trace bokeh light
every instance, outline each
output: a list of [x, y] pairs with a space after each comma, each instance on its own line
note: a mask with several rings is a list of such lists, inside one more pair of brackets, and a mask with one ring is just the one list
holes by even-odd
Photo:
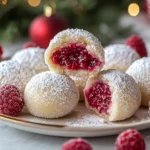
[[7, 4], [7, 0], [1, 0], [1, 2], [4, 6], [5, 5]]
[[140, 8], [138, 4], [136, 3], [131, 3], [128, 8], [128, 13], [132, 16], [137, 16], [139, 13], [140, 12]]
[[41, 0], [28, 0], [29, 5], [33, 7], [37, 7], [41, 2]]
[[45, 16], [50, 17], [52, 14], [52, 7], [48, 6], [45, 6], [44, 8], [44, 12]]

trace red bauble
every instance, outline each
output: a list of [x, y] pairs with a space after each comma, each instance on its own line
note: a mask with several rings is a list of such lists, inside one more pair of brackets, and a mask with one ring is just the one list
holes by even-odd
[[68, 28], [69, 26], [67, 21], [62, 17], [54, 15], [53, 15], [49, 17], [44, 16], [40, 16], [34, 19], [30, 26], [29, 33], [29, 35], [32, 41], [36, 43], [39, 47], [43, 48], [47, 48], [51, 39], [59, 32]]

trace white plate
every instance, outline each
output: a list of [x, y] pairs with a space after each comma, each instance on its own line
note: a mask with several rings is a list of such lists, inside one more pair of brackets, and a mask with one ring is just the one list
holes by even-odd
[[31, 115], [26, 111], [23, 111], [19, 117], [12, 117], [1, 115], [0, 117], [0, 121], [9, 126], [19, 129], [31, 132], [42, 134], [55, 136], [70, 137], [93, 137], [117, 134], [126, 129], [130, 128], [134, 128], [140, 130], [145, 129], [150, 127], [150, 118], [148, 114], [148, 109], [146, 108], [140, 108], [136, 113], [134, 116], [127, 120], [118, 122], [106, 122], [101, 118], [86, 108], [83, 103], [79, 103], [79, 104], [75, 110], [69, 115], [65, 117], [57, 119], [46, 119], [35, 117]]

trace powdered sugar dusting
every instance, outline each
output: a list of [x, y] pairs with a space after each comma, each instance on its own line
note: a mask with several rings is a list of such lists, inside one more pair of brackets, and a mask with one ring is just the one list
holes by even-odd
[[[57, 74], [53, 72], [44, 72], [39, 74], [38, 74], [32, 78], [28, 84], [27, 85], [25, 91], [25, 102], [30, 112], [34, 114], [34, 115], [46, 117], [46, 118], [52, 116], [55, 118], [59, 117], [62, 115], [66, 114], [72, 110], [76, 105], [79, 99], [79, 92], [75, 84], [68, 76]], [[42, 107], [43, 108], [47, 109], [47, 114], [46, 111], [43, 109], [42, 111]], [[33, 105], [34, 102], [34, 107]], [[41, 111], [40, 109], [41, 106]], [[49, 110], [48, 108], [49, 106]]]
[[80, 77], [74, 76], [70, 76], [70, 77], [75, 83], [79, 90], [80, 94], [80, 100], [84, 100], [84, 95], [83, 90], [85, 87], [88, 77]]
[[[102, 67], [104, 63], [104, 51], [102, 46], [98, 39], [95, 36], [88, 32], [84, 30], [80, 29], [67, 29], [57, 34], [51, 41], [45, 53], [45, 61], [47, 65], [48, 65], [50, 69], [58, 73], [71, 75], [82, 76], [87, 76], [91, 73], [89, 72], [95, 72], [99, 71]], [[85, 45], [85, 47], [89, 54], [98, 59], [98, 60], [103, 63], [99, 66], [97, 66], [91, 71], [81, 69], [77, 71], [70, 70], [65, 68], [66, 67], [61, 67], [58, 65], [53, 64], [53, 63], [50, 58], [54, 52], [63, 47], [69, 46], [67, 45], [71, 43], [80, 43], [81, 45]]]
[[129, 68], [126, 73], [132, 76], [135, 80], [137, 84], [138, 84], [142, 94], [142, 104], [146, 106], [148, 106], [148, 105], [150, 98], [150, 76], [149, 78], [150, 74], [150, 58], [142, 58], [138, 60], [133, 63]]
[[[113, 91], [112, 100], [112, 108], [110, 118], [113, 117], [111, 118], [115, 117], [116, 120], [122, 120], [128, 118], [133, 115], [138, 108], [139, 108], [141, 101], [141, 93], [138, 86], [132, 77], [120, 71], [114, 70], [109, 70], [107, 71], [103, 71], [102, 74], [102, 78], [105, 82], [106, 80], [110, 86], [111, 90]], [[114, 109], [113, 107], [114, 105]]]
[[[69, 77], [62, 75], [56, 74], [53, 72], [44, 72], [43, 74], [39, 74], [33, 77], [28, 85], [31, 88], [29, 89], [35, 91], [40, 89], [40, 91], [46, 91], [43, 94], [41, 99], [36, 99], [39, 101], [47, 100], [48, 93], [51, 89], [51, 97], [55, 97], [57, 100], [57, 98], [62, 100], [63, 101], [68, 100], [67, 99], [66, 93], [67, 95], [67, 92], [70, 97], [72, 93], [70, 89], [74, 89], [72, 90], [77, 91], [76, 87], [74, 83]], [[64, 96], [63, 98], [64, 95], [66, 99], [64, 100]], [[60, 95], [61, 92], [61, 97]]]
[[16, 86], [22, 91], [20, 92], [23, 92], [25, 87], [27, 83], [35, 73], [35, 72], [29, 69], [30, 68], [25, 68], [18, 63], [18, 62], [11, 60], [7, 61], [4, 61], [0, 63], [0, 86], [3, 86], [4, 84], [8, 84]]
[[[140, 108], [139, 109], [131, 118], [121, 121], [117, 122], [112, 122], [106, 121], [102, 118], [97, 115], [85, 107], [85, 104], [80, 102], [73, 112], [65, 117], [64, 117], [57, 119], [50, 119], [40, 118], [33, 116], [27, 112], [25, 111], [22, 112], [20, 116], [17, 117], [17, 118], [25, 121], [47, 125], [66, 127], [78, 128], [79, 131], [81, 128], [82, 132], [84, 128], [85, 132], [88, 132], [88, 129], [96, 131], [95, 130], [95, 129], [98, 131], [104, 131], [108, 129], [114, 130], [112, 128], [112, 127], [118, 129], [118, 128], [122, 128], [123, 129], [131, 126], [134, 127], [134, 124], [137, 128], [137, 125], [141, 124], [145, 124], [150, 123], [150, 117], [147, 112], [148, 110], [146, 107]], [[108, 132], [109, 134], [109, 131]]]
[[[95, 36], [87, 31], [86, 31], [82, 29], [69, 29], [65, 30], [61, 32], [60, 32], [52, 39], [50, 43], [50, 47], [54, 45], [60, 45], [60, 39], [61, 41], [63, 37], [66, 38], [68, 37], [71, 41], [73, 39], [74, 41], [78, 41], [82, 40], [82, 38], [90, 45], [91, 45], [94, 52], [97, 48], [99, 51], [100, 55], [104, 56], [103, 55], [103, 49], [100, 42], [99, 41]], [[69, 42], [71, 42], [70, 40]], [[84, 41], [83, 42], [84, 44]]]
[[[136, 111], [139, 107], [141, 102], [141, 93], [138, 86], [132, 77], [121, 71], [117, 70], [106, 70], [108, 71], [104, 71], [100, 72], [97, 76], [91, 76], [88, 80], [86, 84], [85, 91], [89, 89], [94, 83], [100, 82], [105, 83], [108, 85], [111, 92], [111, 105], [108, 110], [109, 115], [105, 115], [105, 117], [109, 119], [109, 121], [117, 121], [126, 119], [132, 116]], [[86, 96], [85, 99], [87, 106], [88, 107], [92, 110], [96, 112], [98, 114], [102, 116], [104, 116], [104, 113], [103, 115], [97, 111], [98, 110], [92, 108], [87, 101], [88, 101]]]
[[83, 116], [80, 118], [74, 121], [71, 121], [67, 122], [68, 127], [69, 126], [78, 127], [98, 127], [102, 125], [104, 125], [104, 119], [101, 118], [95, 115], [86, 115], [84, 116]]
[[140, 58], [139, 54], [134, 50], [130, 47], [126, 45], [120, 44], [115, 44], [113, 45], [108, 46], [104, 49], [105, 55], [105, 64], [103, 68], [103, 70], [111, 69], [115, 69], [120, 70], [125, 72], [132, 63], [136, 60]]
[[30, 69], [35, 71], [37, 73], [45, 71], [49, 70], [48, 69], [48, 68], [44, 61], [44, 55], [45, 49], [42, 49], [38, 47], [33, 47], [35, 48], [31, 47], [33, 48], [28, 48], [20, 51], [15, 54], [12, 58], [12, 60], [16, 60], [19, 63], [26, 68], [30, 68]]

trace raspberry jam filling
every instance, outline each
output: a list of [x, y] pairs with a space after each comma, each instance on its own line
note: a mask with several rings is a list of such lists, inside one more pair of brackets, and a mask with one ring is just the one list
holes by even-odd
[[80, 69], [92, 71], [96, 66], [100, 66], [102, 65], [102, 61], [101, 63], [98, 58], [96, 58], [90, 54], [88, 52], [85, 45], [81, 43], [71, 43], [67, 46], [63, 47], [58, 50], [57, 51], [53, 53], [52, 58], [53, 63], [57, 64], [61, 66], [65, 66], [68, 70], [80, 70]]
[[97, 82], [93, 84], [90, 88], [85, 90], [84, 93], [87, 99], [89, 106], [93, 108], [94, 109], [95, 109], [101, 114], [107, 115], [109, 114], [108, 111], [110, 107], [111, 103], [111, 92], [108, 84], [101, 82]]

